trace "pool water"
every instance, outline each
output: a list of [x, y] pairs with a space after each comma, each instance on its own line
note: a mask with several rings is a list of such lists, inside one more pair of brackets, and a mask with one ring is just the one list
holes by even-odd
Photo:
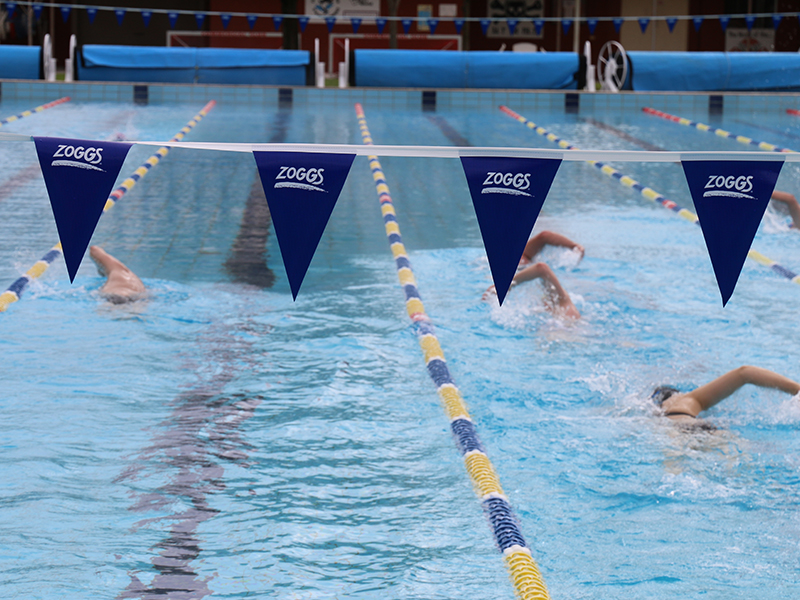
[[[102, 218], [93, 239], [144, 278], [150, 299], [125, 306], [109, 306], [96, 294], [102, 280], [87, 257], [72, 286], [60, 260], [0, 317], [0, 349], [3, 359], [0, 569], [6, 598], [512, 598], [514, 591], [453, 441], [406, 314], [366, 158], [357, 157], [296, 302], [292, 301], [274, 234], [260, 203], [254, 160], [247, 154], [174, 150]], [[562, 163], [535, 230], [557, 230], [586, 247], [584, 260], [561, 248], [543, 252], [584, 317], [577, 324], [560, 321], [544, 309], [538, 283], [515, 287], [502, 307], [480, 295], [492, 283], [463, 174], [457, 161], [392, 157], [381, 160], [423, 300], [448, 362], [554, 599], [787, 599], [800, 594], [798, 398], [747, 387], [708, 412], [713, 432], [684, 432], [658, 416], [647, 398], [654, 385], [671, 382], [687, 390], [743, 363], [764, 366], [798, 380], [797, 285], [748, 260], [731, 301], [723, 310], [700, 229], [582, 163]], [[0, 175], [0, 278], [10, 284], [58, 240], [32, 144], [4, 142]], [[365, 99], [364, 110], [375, 144], [555, 147], [499, 111], [389, 110]], [[671, 150], [743, 150], [737, 143], [635, 112], [530, 110], [509, 106], [582, 149], [637, 149], [639, 141]], [[311, 110], [243, 107], [221, 103], [186, 137], [187, 141], [361, 143], [354, 111], [323, 105]], [[5, 126], [2, 131], [100, 140], [120, 132], [130, 139], [169, 139], [202, 107], [184, 104], [142, 106], [72, 102]], [[783, 114], [727, 112], [713, 125], [783, 146], [800, 148], [800, 120]], [[800, 271], [800, 237], [772, 207], [752, 247], [791, 270]], [[679, 164], [625, 163], [617, 168], [691, 210], [691, 199]], [[120, 178], [126, 177], [152, 153], [152, 148], [132, 147]], [[786, 164], [777, 188], [800, 192], [798, 166]], [[15, 114], [31, 106], [2, 101], [0, 115]], [[707, 113], [680, 115], [708, 123]]]

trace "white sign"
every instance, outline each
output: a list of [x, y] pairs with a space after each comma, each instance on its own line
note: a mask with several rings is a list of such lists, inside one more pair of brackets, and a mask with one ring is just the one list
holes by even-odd
[[326, 17], [330, 16], [341, 17], [375, 17], [380, 16], [380, 0], [305, 0], [305, 14], [309, 16], [317, 16]]
[[487, 38], [506, 38], [510, 37], [522, 39], [531, 38], [543, 38], [543, 32], [537, 35], [532, 20], [544, 17], [544, 7], [543, 0], [487, 0], [488, 7], [487, 14], [489, 19], [514, 19], [519, 20], [512, 37], [506, 21], [493, 21], [487, 31]]
[[729, 28], [726, 31], [726, 37], [725, 50], [728, 52], [751, 51], [774, 51], [775, 35], [774, 29], [770, 28], [754, 28], [749, 31], [745, 28]]

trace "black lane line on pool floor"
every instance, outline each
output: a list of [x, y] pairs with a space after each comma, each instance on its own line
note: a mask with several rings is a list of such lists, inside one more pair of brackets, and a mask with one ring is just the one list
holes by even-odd
[[447, 139], [456, 146], [463, 147], [470, 147], [473, 145], [455, 129], [449, 123], [444, 117], [437, 115], [429, 115], [428, 117], [429, 121], [436, 125]]
[[[130, 583], [116, 598], [121, 599], [185, 598], [200, 599], [211, 594], [208, 584], [212, 577], [200, 578], [190, 564], [204, 552], [197, 531], [202, 523], [218, 515], [219, 511], [209, 504], [208, 497], [225, 490], [223, 462], [244, 462], [250, 447], [241, 439], [238, 429], [243, 422], [252, 417], [262, 397], [239, 394], [231, 396], [224, 394], [225, 386], [247, 368], [252, 344], [237, 339], [230, 330], [212, 330], [199, 342], [210, 349], [205, 355], [212, 363], [216, 374], [178, 395], [172, 403], [173, 409], [148, 447], [142, 451], [131, 466], [116, 479], [116, 483], [134, 482], [131, 487], [141, 487], [141, 478], [167, 480], [152, 491], [137, 493], [136, 504], [129, 509], [134, 512], [163, 511], [174, 505], [185, 507], [179, 512], [140, 521], [134, 528], [151, 526], [161, 522], [169, 524], [168, 536], [151, 548], [158, 553], [150, 559], [156, 572], [148, 584], [138, 577], [139, 570], [129, 571]], [[195, 371], [204, 371], [201, 365]]]
[[[264, 289], [271, 288], [274, 284], [276, 277], [268, 265], [267, 245], [271, 222], [271, 215], [257, 170], [244, 210], [238, 234], [231, 248], [230, 255], [224, 264], [225, 269], [234, 282], [253, 285]], [[290, 101], [282, 93], [280, 104], [272, 125], [269, 143], [285, 143], [288, 137], [288, 132], [292, 114]]]
[[735, 119], [733, 121], [738, 124], [745, 125], [745, 126], [764, 131], [796, 140], [800, 140], [800, 135], [795, 134], [783, 130], [762, 125], [760, 125], [741, 120]]
[[585, 117], [580, 120], [589, 124], [603, 131], [610, 133], [647, 151], [665, 151], [663, 147], [652, 144], [646, 141], [631, 135], [615, 127], [589, 117]]

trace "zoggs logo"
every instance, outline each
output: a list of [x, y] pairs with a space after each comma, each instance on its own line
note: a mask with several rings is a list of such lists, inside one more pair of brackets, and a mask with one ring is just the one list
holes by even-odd
[[103, 148], [88, 147], [59, 144], [57, 149], [53, 156], [53, 161], [50, 166], [64, 166], [73, 167], [104, 172], [104, 170], [98, 166], [102, 161], [102, 154]]
[[533, 196], [526, 191], [530, 188], [530, 173], [512, 173], [488, 172], [483, 183], [482, 194], [503, 194]]
[[703, 197], [713, 197], [717, 196], [739, 198], [756, 199], [747, 193], [753, 190], [752, 180], [754, 176], [724, 176], [710, 175], [704, 189], [709, 190], [704, 192]]
[[274, 188], [294, 188], [328, 193], [324, 188], [320, 187], [324, 181], [324, 168], [320, 168], [290, 167], [282, 166], [275, 180]]

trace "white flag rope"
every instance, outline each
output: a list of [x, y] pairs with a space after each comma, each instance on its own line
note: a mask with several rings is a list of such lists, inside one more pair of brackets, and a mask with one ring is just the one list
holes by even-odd
[[[624, 162], [653, 162], [678, 163], [687, 160], [771, 161], [800, 162], [800, 153], [787, 153], [778, 156], [761, 152], [726, 152], [712, 151], [708, 152], [597, 150], [554, 150], [538, 148], [498, 147], [466, 147], [398, 145], [374, 145], [367, 148], [362, 145], [336, 144], [258, 143], [182, 142], [158, 141], [125, 142], [140, 145], [218, 151], [250, 153], [254, 151], [265, 152], [296, 152], [350, 154], [365, 156], [439, 158], [484, 157], [539, 158], [560, 159], [565, 161], [582, 162], [596, 160]], [[33, 137], [19, 134], [0, 133], [0, 141], [33, 141]]]

